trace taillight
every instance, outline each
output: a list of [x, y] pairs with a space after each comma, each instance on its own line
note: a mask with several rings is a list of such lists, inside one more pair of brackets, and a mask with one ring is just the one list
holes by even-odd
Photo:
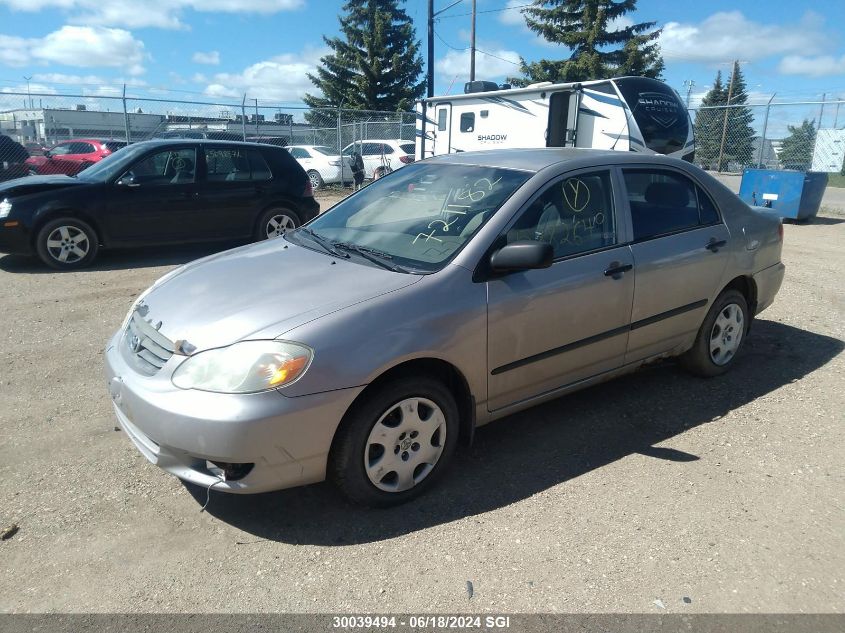
[[778, 228], [778, 233], [780, 241], [783, 241], [784, 237], [784, 231], [783, 222], [781, 221]]
[[302, 195], [304, 197], [313, 197], [313, 190], [310, 179], [306, 178], [305, 185]]
[[414, 157], [410, 155], [399, 156], [400, 163], [401, 162], [404, 164], [414, 163]]

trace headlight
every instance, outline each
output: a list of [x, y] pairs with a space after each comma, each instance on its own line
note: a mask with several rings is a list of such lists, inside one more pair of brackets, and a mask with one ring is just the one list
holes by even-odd
[[8, 217], [12, 209], [12, 203], [8, 199], [4, 199], [0, 204], [0, 218]]
[[281, 387], [293, 383], [306, 371], [313, 357], [312, 350], [304, 345], [283, 341], [263, 340], [240, 342], [227, 347], [204, 351], [190, 357], [179, 366], [173, 374], [172, 381], [175, 386], [182, 389], [194, 389], [219, 393], [253, 393]]

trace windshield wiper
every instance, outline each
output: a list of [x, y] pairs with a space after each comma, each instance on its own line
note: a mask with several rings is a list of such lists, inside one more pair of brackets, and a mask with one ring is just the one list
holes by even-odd
[[343, 242], [333, 242], [332, 244], [337, 247], [353, 251], [370, 261], [392, 271], [402, 273], [409, 273], [409, 270], [391, 262], [392, 255], [367, 247], [358, 245], [353, 243]]
[[335, 256], [348, 259], [350, 255], [337, 250], [334, 243], [320, 236], [310, 229], [305, 227], [300, 227], [295, 233], [305, 233], [312, 241], [316, 243], [328, 253]]

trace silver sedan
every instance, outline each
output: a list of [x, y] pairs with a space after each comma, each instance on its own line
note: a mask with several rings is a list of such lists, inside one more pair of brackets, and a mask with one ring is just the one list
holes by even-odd
[[411, 164], [353, 195], [307, 225], [275, 239], [203, 258], [168, 273], [140, 296], [105, 349], [108, 384], [118, 422], [148, 461], [185, 480], [231, 493], [261, 492], [332, 479], [351, 500], [371, 506], [405, 502], [427, 489], [445, 472], [460, 439], [469, 440], [477, 426], [674, 355], [693, 373], [706, 377], [722, 374], [736, 361], [753, 317], [772, 303], [784, 276], [781, 220], [748, 207], [709, 175], [687, 163], [663, 157], [573, 149], [537, 149], [455, 154]]

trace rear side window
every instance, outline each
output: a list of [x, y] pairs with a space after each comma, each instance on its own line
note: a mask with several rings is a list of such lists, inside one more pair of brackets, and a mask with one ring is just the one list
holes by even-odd
[[214, 148], [206, 150], [207, 179], [211, 182], [228, 182], [268, 180], [271, 176], [269, 167], [259, 151], [250, 149], [232, 148]]
[[70, 154], [86, 154], [93, 153], [96, 151], [93, 145], [89, 143], [79, 142], [75, 142], [70, 144]]
[[103, 144], [110, 152], [115, 152], [120, 149], [128, 145], [124, 142], [112, 141], [108, 141]]
[[474, 132], [475, 113], [462, 113], [460, 119], [460, 132]]
[[631, 212], [635, 240], [639, 241], [711, 224], [719, 221], [718, 212], [709, 197], [694, 183], [688, 178], [675, 172], [661, 170], [639, 169], [623, 169], [623, 173]]
[[363, 156], [378, 156], [382, 154], [382, 145], [377, 143], [363, 143], [361, 152]]
[[297, 159], [301, 159], [310, 158], [310, 156], [306, 150], [298, 147], [294, 147], [289, 149], [290, 155]]

